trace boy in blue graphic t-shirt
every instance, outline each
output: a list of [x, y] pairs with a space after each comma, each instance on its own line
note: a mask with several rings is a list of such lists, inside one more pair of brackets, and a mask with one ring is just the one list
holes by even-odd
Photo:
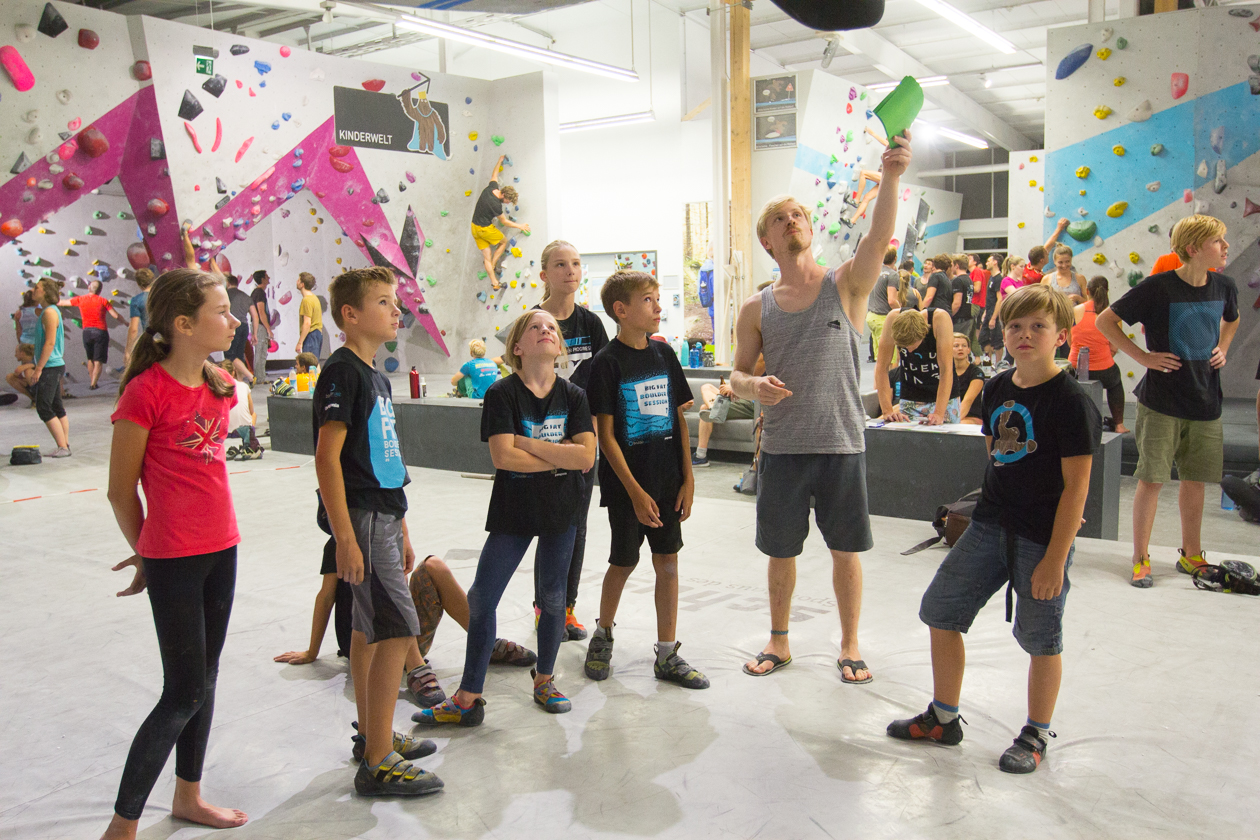
[[482, 399], [486, 391], [499, 377], [499, 367], [493, 361], [485, 359], [486, 347], [482, 339], [472, 339], [469, 343], [469, 351], [472, 358], [462, 366], [457, 374], [453, 376], [451, 381], [458, 395], [475, 399]]
[[1082, 388], [1055, 365], [1055, 349], [1066, 341], [1075, 317], [1068, 297], [1046, 285], [1034, 285], [1018, 289], [1001, 302], [999, 316], [1004, 326], [1004, 343], [1017, 365], [987, 382], [982, 393], [982, 425], [990, 458], [971, 524], [946, 556], [922, 600], [919, 618], [930, 627], [934, 696], [925, 713], [889, 724], [887, 731], [891, 737], [956, 745], [963, 739], [959, 709], [965, 657], [963, 636], [982, 607], [1003, 585], [1007, 586], [1007, 622], [1012, 618], [1011, 589], [1017, 594], [1013, 634], [1030, 657], [1027, 723], [999, 761], [999, 769], [1012, 773], [1033, 773], [1043, 758], [1061, 680], [1062, 616], [1070, 583], [1067, 575], [1088, 491], [1092, 457], [1101, 443], [1101, 414]]
[[592, 359], [587, 392], [601, 447], [599, 473], [602, 506], [608, 508], [612, 537], [610, 564], [603, 583], [598, 624], [588, 648], [584, 673], [593, 680], [604, 680], [611, 674], [614, 618], [624, 586], [638, 561], [644, 537], [650, 545], [656, 577], [657, 633], [655, 677], [691, 688], [708, 688], [709, 680], [678, 656], [676, 637], [678, 586], [677, 559], [682, 543], [680, 523], [689, 517], [694, 491], [687, 427], [682, 409], [693, 397], [678, 360], [669, 345], [648, 338], [660, 327], [659, 284], [653, 276], [640, 272], [617, 272], [606, 280], [600, 295], [606, 312], [618, 322], [618, 336]]

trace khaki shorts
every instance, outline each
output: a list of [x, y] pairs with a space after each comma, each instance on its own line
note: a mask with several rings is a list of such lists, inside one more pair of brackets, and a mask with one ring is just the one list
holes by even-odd
[[478, 249], [491, 248], [503, 241], [504, 235], [498, 228], [493, 225], [485, 226], [478, 226], [474, 224], [470, 226], [473, 238]]
[[1221, 420], [1199, 421], [1181, 419], [1159, 413], [1139, 403], [1134, 431], [1139, 457], [1134, 477], [1149, 483], [1160, 484], [1170, 481], [1172, 464], [1176, 464], [1180, 480], [1217, 483], [1221, 480], [1223, 469], [1223, 433]]
[[879, 344], [883, 329], [887, 316], [868, 312], [866, 318], [866, 323], [870, 331], [876, 353], [878, 353]]

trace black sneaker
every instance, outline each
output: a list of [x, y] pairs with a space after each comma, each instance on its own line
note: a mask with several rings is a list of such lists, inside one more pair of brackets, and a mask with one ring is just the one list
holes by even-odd
[[1004, 752], [999, 761], [999, 769], [1004, 772], [1016, 774], [1026, 774], [1034, 772], [1039, 766], [1045, 754], [1048, 744], [1045, 736], [1056, 737], [1055, 733], [1047, 731], [1043, 734], [1041, 730], [1031, 725], [1025, 725], [1011, 746]]
[[686, 688], [695, 689], [707, 689], [710, 685], [709, 679], [691, 666], [677, 654], [681, 643], [675, 642], [672, 651], [663, 664], [657, 659], [654, 665], [654, 674], [656, 679], [676, 683]]
[[887, 726], [887, 734], [892, 737], [904, 740], [930, 740], [945, 745], [958, 745], [963, 739], [961, 724], [966, 721], [960, 716], [948, 723], [941, 723], [936, 717], [934, 705], [930, 703], [927, 710], [913, 718], [894, 721]]
[[365, 761], [361, 761], [354, 780], [355, 792], [363, 796], [418, 796], [437, 792], [445, 786], [442, 780], [432, 773], [425, 771], [406, 760], [396, 752], [391, 752], [376, 768], [370, 768]]
[[698, 468], [710, 466], [710, 462], [707, 455], [703, 457], [693, 454], [692, 461], [691, 461], [693, 468]]
[[[405, 759], [413, 760], [433, 754], [437, 751], [437, 745], [432, 740], [420, 739], [394, 732], [392, 748]], [[358, 732], [357, 720], [351, 723], [356, 732], [352, 739], [352, 756], [355, 762], [363, 762], [366, 746], [366, 737]]]
[[607, 679], [612, 672], [611, 663], [613, 648], [613, 640], [609, 630], [606, 636], [597, 630], [591, 637], [589, 644], [584, 666], [584, 673], [589, 679], [600, 681]]

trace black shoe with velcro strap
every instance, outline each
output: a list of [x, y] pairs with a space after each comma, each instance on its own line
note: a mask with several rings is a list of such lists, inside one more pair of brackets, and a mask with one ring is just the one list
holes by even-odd
[[1039, 766], [1045, 754], [1048, 744], [1046, 736], [1056, 737], [1055, 733], [1047, 730], [1044, 732], [1031, 725], [1025, 725], [1010, 747], [1004, 752], [999, 761], [999, 769], [1004, 772], [1016, 774], [1026, 774], [1034, 772]]
[[391, 752], [377, 767], [369, 767], [366, 761], [361, 761], [354, 780], [355, 792], [362, 796], [419, 796], [437, 792], [445, 786], [442, 780], [432, 773], [423, 770], [405, 759], [396, 752]]

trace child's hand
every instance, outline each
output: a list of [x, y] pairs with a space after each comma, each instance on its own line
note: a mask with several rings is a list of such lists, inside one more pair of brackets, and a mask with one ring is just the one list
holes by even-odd
[[891, 410], [881, 415], [880, 419], [886, 423], [901, 422], [909, 422], [910, 418], [901, 411], [899, 407], [893, 407]]
[[[1167, 373], [1180, 369], [1181, 361], [1177, 355], [1169, 352], [1147, 352], [1140, 360], [1141, 364], [1149, 369]], [[1214, 350], [1213, 359], [1217, 355]]]
[[637, 494], [631, 496], [637, 519], [646, 526], [655, 528], [663, 526], [659, 514], [659, 509], [655, 501], [644, 491], [640, 490]]
[[281, 662], [293, 665], [299, 665], [308, 664], [314, 661], [317, 657], [309, 650], [307, 651], [292, 651], [281, 654], [275, 657], [273, 661], [277, 662]]
[[404, 575], [410, 575], [415, 565], [416, 555], [409, 539], [409, 537], [404, 535]]
[[1031, 591], [1033, 599], [1042, 600], [1051, 600], [1058, 597], [1062, 589], [1064, 572], [1063, 564], [1051, 561], [1047, 558], [1043, 557], [1034, 570], [1031, 579]]
[[1213, 350], [1209, 360], [1210, 366], [1214, 369], [1220, 369], [1226, 364], [1226, 354], [1224, 350], [1218, 346]]
[[135, 572], [131, 584], [125, 589], [116, 593], [116, 597], [124, 597], [141, 593], [146, 588], [147, 582], [142, 559], [137, 553], [111, 568], [115, 571], [119, 571], [129, 566], [135, 566]]
[[926, 418], [921, 421], [921, 424], [926, 425], [943, 425], [945, 422], [946, 416], [944, 412], [937, 412], [935, 411]]
[[338, 578], [352, 585], [357, 585], [362, 583], [364, 579], [364, 566], [362, 552], [354, 539], [343, 542], [338, 540], [336, 557]]
[[684, 482], [678, 494], [675, 506], [675, 510], [680, 513], [680, 521], [685, 521], [689, 518], [693, 504], [694, 494], [694, 481]]

